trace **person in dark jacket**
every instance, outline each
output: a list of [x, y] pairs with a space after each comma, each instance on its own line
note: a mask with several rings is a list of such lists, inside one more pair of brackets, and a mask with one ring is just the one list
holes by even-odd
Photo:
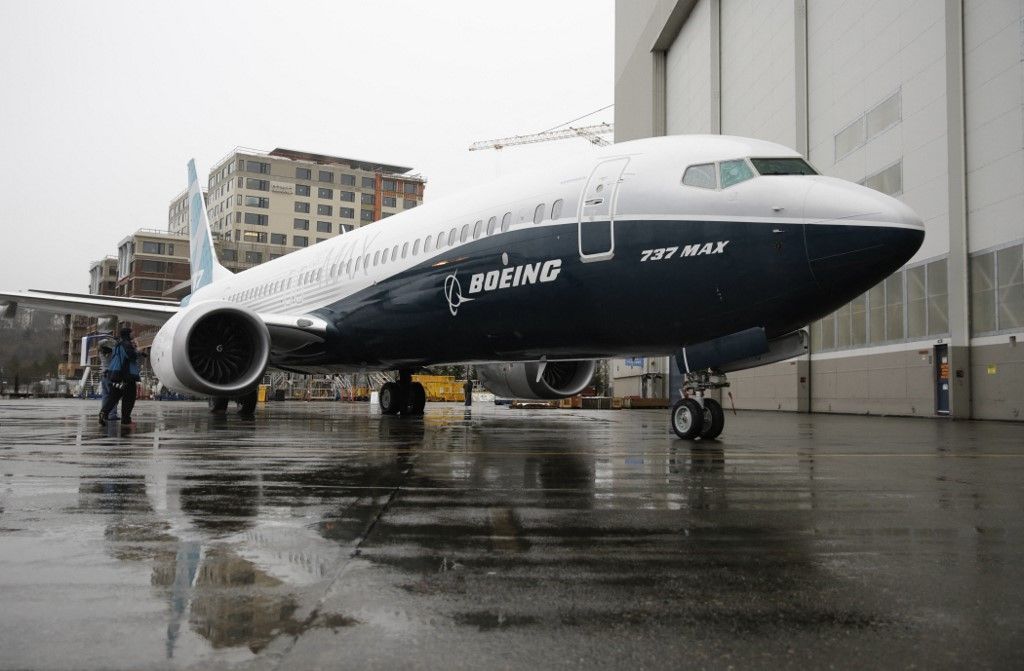
[[138, 361], [140, 356], [131, 339], [132, 332], [130, 328], [123, 328], [120, 332], [120, 337], [112, 352], [106, 374], [110, 382], [110, 393], [99, 413], [99, 421], [100, 425], [106, 425], [109, 412], [121, 401], [120, 421], [122, 425], [132, 424], [131, 414], [135, 404], [137, 390], [136, 385], [140, 378]]
[[[99, 342], [99, 349], [100, 361], [101, 407], [105, 404], [109, 396], [111, 382], [109, 376], [107, 376], [107, 371], [113, 351], [117, 343], [117, 339], [111, 336], [102, 338]], [[108, 420], [119, 420], [116, 407], [109, 413]]]

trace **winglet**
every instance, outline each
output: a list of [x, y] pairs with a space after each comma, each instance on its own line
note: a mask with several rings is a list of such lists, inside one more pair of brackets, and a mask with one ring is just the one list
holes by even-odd
[[211, 231], [204, 198], [198, 179], [194, 158], [188, 164], [190, 243], [191, 289], [193, 294], [206, 285], [231, 274], [229, 270], [222, 266], [216, 258]]

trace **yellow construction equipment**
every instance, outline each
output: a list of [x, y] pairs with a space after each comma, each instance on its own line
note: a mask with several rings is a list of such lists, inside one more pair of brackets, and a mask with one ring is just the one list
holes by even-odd
[[455, 402], [461, 402], [465, 399], [463, 383], [453, 376], [431, 375], [413, 375], [412, 380], [421, 384], [424, 388], [428, 401]]

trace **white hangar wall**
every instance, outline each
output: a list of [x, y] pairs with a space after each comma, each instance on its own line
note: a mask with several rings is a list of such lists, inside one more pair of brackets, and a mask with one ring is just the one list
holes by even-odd
[[[823, 173], [864, 184], [904, 200], [926, 221], [926, 243], [907, 266], [845, 307], [811, 325], [812, 355], [730, 376], [737, 407], [884, 414], [935, 415], [943, 383], [949, 391], [948, 412], [955, 417], [1024, 419], [1024, 103], [1024, 0], [901, 1], [865, 3], [834, 0], [619, 0], [616, 5], [616, 140], [679, 133], [723, 133], [763, 138], [796, 148]], [[635, 367], [616, 365], [613, 376], [625, 383]], [[663, 390], [648, 385], [645, 393], [669, 395], [675, 385], [666, 378]]]

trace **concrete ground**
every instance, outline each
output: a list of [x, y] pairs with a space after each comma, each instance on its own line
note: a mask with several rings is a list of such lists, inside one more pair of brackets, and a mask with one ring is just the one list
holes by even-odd
[[176, 667], [442, 669], [633, 668], [1021, 668], [1024, 632], [1024, 425], [745, 412], [732, 416], [720, 442], [685, 443], [668, 434], [667, 411], [516, 410], [429, 404], [425, 419], [382, 417], [363, 404], [279, 403], [260, 409], [255, 420], [210, 417], [201, 403], [140, 402], [132, 430], [95, 424], [96, 402], [23, 400], [0, 403], [0, 668], [121, 669]]

